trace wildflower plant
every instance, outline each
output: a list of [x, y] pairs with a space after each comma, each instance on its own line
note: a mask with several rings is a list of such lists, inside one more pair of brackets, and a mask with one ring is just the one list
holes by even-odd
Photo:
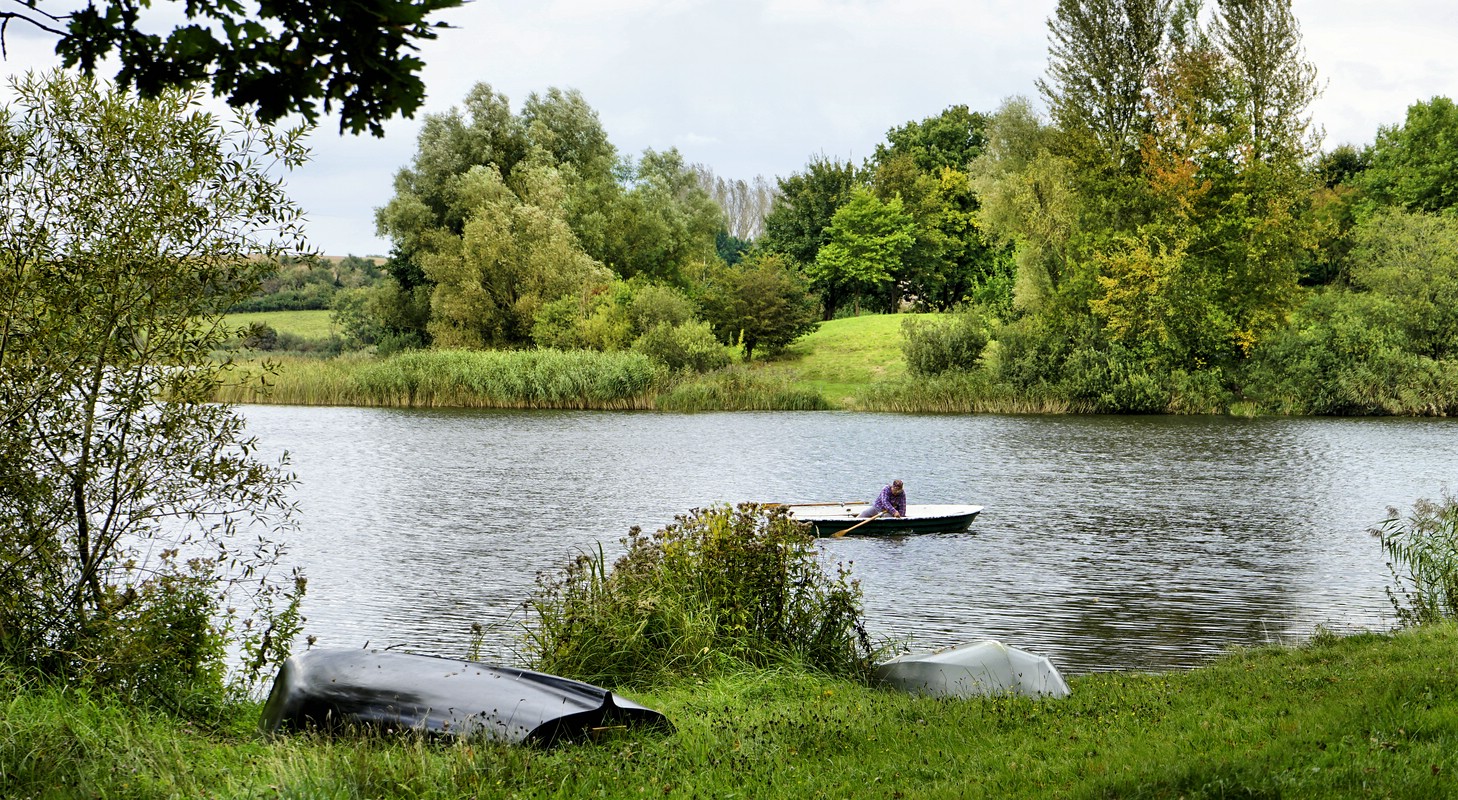
[[527, 654], [535, 669], [604, 685], [645, 685], [690, 675], [721, 674], [748, 667], [795, 666], [837, 676], [865, 678], [879, 650], [864, 629], [860, 583], [850, 578], [849, 564], [838, 564], [828, 573], [809, 527], [792, 519], [784, 507], [745, 504], [695, 510], [655, 533], [645, 534], [635, 526], [622, 541], [627, 552], [610, 565], [602, 548], [578, 555], [558, 573], [538, 575], [538, 589], [527, 603]]

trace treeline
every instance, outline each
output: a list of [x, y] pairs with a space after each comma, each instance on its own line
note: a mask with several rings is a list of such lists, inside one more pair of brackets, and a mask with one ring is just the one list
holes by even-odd
[[[1208, 9], [1195, 0], [1063, 0], [1050, 24], [1050, 65], [1039, 87], [1051, 116], [1042, 120], [1024, 99], [1009, 101], [988, 122], [986, 150], [971, 165], [984, 228], [998, 241], [1012, 243], [1016, 258], [1011, 308], [978, 307], [956, 325], [982, 329], [987, 345], [967, 368], [1018, 394], [1107, 412], [1218, 412], [1241, 406], [1280, 413], [1449, 413], [1458, 408], [1453, 292], [1458, 291], [1458, 222], [1452, 214], [1457, 118], [1444, 97], [1412, 106], [1406, 124], [1383, 129], [1366, 149], [1344, 146], [1322, 154], [1308, 108], [1319, 87], [1315, 68], [1304, 59], [1299, 27], [1287, 0], [1221, 0]], [[939, 332], [922, 329], [918, 344], [935, 349]]]
[[915, 377], [976, 373], [952, 406], [985, 407], [987, 397], [1024, 406], [1117, 412], [1448, 413], [1458, 408], [1458, 221], [1458, 115], [1445, 97], [1414, 104], [1405, 123], [1380, 130], [1372, 144], [1322, 151], [1309, 108], [1320, 84], [1286, 0], [1062, 0], [1050, 22], [1049, 64], [1037, 86], [1049, 115], [1018, 97], [989, 114], [959, 105], [895, 128], [862, 164], [817, 155], [801, 171], [770, 183], [723, 180], [673, 151], [618, 154], [580, 93], [555, 89], [528, 98], [519, 113], [487, 85], [477, 85], [460, 108], [426, 119], [414, 161], [397, 174], [395, 197], [377, 213], [378, 229], [394, 243], [383, 285], [340, 292], [332, 307], [350, 345], [386, 353], [422, 347], [635, 350], [679, 370], [711, 371], [726, 364], [725, 345], [741, 347], [745, 357], [782, 348], [824, 320], [852, 314], [961, 310], [952, 323], [906, 328], [908, 362]]
[[676, 370], [710, 371], [728, 365], [727, 346], [741, 350], [745, 359], [782, 348], [837, 314], [917, 308], [946, 310], [979, 291], [1006, 298], [1010, 284], [1011, 248], [989, 242], [973, 219], [976, 203], [966, 166], [980, 150], [985, 118], [962, 106], [891, 131], [873, 159], [860, 167], [819, 158], [803, 173], [774, 181], [725, 179], [701, 165], [689, 165], [676, 150], [622, 156], [609, 141], [595, 113], [578, 92], [554, 89], [529, 96], [518, 113], [488, 85], [474, 88], [461, 108], [426, 119], [413, 163], [396, 174], [395, 195], [377, 214], [378, 229], [393, 242], [385, 284], [338, 293], [333, 305], [336, 322], [350, 343], [387, 354], [406, 349], [551, 348], [641, 352]]
[[[936, 385], [946, 408], [973, 408], [1014, 397], [1031, 407], [1117, 412], [1257, 412], [1339, 414], [1448, 414], [1458, 409], [1458, 216], [1458, 114], [1447, 97], [1415, 103], [1404, 124], [1380, 129], [1372, 145], [1323, 151], [1308, 108], [1320, 87], [1288, 0], [1220, 0], [1208, 8], [1196, 0], [1063, 0], [1050, 20], [1049, 69], [1038, 87], [1050, 115], [1042, 118], [1025, 98], [1010, 99], [990, 117], [973, 116], [971, 145], [940, 163], [931, 130], [961, 110], [894, 132], [865, 169], [820, 160], [781, 184], [784, 196], [766, 221], [764, 246], [792, 253], [818, 290], [827, 315], [852, 302], [887, 311], [968, 301], [951, 323], [905, 327], [907, 361], [918, 381], [949, 373], [962, 376]], [[944, 189], [960, 186], [963, 164], [971, 186], [965, 198]], [[885, 158], [910, 137], [909, 158]], [[884, 387], [913, 399], [915, 387]]]
[[234, 313], [310, 310], [327, 310], [332, 308], [337, 294], [342, 291], [380, 284], [387, 275], [375, 259], [350, 255], [341, 258], [321, 257], [306, 258], [293, 256], [281, 259], [277, 269], [262, 280], [257, 291], [227, 310]]

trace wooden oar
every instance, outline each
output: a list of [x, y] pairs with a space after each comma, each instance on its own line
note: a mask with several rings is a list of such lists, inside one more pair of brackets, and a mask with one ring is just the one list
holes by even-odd
[[832, 534], [833, 537], [842, 537], [862, 526], [882, 516], [886, 512], [882, 511], [877, 513], [873, 516], [862, 521], [848, 528]]
[[843, 506], [844, 505], [865, 505], [867, 501], [847, 501], [843, 502], [795, 503], [797, 504], [778, 503], [766, 503], [760, 504], [767, 506], [804, 507]]

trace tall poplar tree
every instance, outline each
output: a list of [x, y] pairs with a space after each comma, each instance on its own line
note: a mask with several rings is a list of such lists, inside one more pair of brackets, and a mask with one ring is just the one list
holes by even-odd
[[1085, 166], [1127, 173], [1138, 169], [1141, 140], [1148, 130], [1146, 107], [1149, 78], [1162, 56], [1170, 18], [1170, 0], [1059, 0], [1055, 15], [1048, 22], [1050, 44], [1047, 77], [1037, 82], [1055, 124], [1073, 140], [1072, 147]]

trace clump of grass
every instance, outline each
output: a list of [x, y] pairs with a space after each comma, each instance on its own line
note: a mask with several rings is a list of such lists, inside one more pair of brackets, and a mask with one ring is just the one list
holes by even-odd
[[689, 674], [718, 674], [750, 667], [793, 665], [832, 675], [865, 678], [879, 649], [872, 645], [863, 625], [860, 587], [840, 565], [832, 578], [822, 566], [812, 533], [782, 508], [746, 504], [695, 510], [650, 536], [635, 527], [623, 541], [628, 551], [610, 566], [602, 551], [580, 555], [556, 575], [539, 575], [537, 592], [526, 605], [530, 615], [527, 653], [535, 669], [611, 686], [644, 685]]
[[654, 405], [657, 410], [682, 412], [715, 411], [826, 410], [832, 406], [820, 392], [797, 385], [789, 378], [780, 374], [738, 366], [733, 366], [720, 371], [682, 381], [656, 398]]
[[1387, 593], [1401, 622], [1407, 625], [1431, 624], [1446, 619], [1458, 619], [1458, 499], [1446, 495], [1440, 503], [1420, 498], [1415, 504], [1412, 514], [1404, 520], [1396, 508], [1389, 509], [1389, 517], [1370, 532], [1380, 540], [1396, 585], [1388, 587]]
[[321, 359], [298, 356], [282, 356], [261, 360], [237, 362], [229, 376], [214, 394], [216, 401], [234, 403], [271, 403], [301, 405], [358, 405], [360, 399], [354, 378], [354, 373], [371, 359], [364, 355], [352, 355], [329, 359]]

